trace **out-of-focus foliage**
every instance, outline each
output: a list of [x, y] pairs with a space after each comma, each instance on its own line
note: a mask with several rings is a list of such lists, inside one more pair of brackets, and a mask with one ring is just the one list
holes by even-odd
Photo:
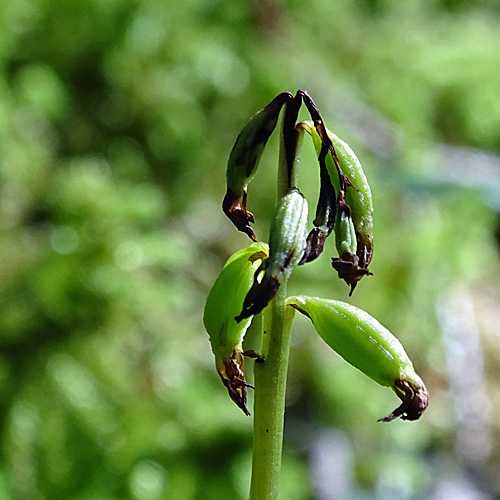
[[[498, 248], [495, 239], [500, 203], [500, 8], [495, 0], [390, 0], [243, 1], [22, 0], [0, 3], [0, 354], [1, 435], [0, 498], [67, 500], [245, 499], [248, 490], [252, 423], [232, 404], [218, 378], [201, 319], [205, 297], [228, 255], [249, 243], [222, 215], [225, 163], [238, 132], [251, 114], [282, 90], [307, 89], [320, 107], [327, 126], [350, 144], [362, 161], [374, 194], [375, 230], [374, 276], [362, 281], [352, 300], [398, 335], [430, 390], [430, 408], [419, 423], [377, 424], [375, 420], [394, 406], [394, 399], [326, 349], [305, 319], [296, 319], [291, 357], [282, 489], [282, 499], [490, 499], [499, 494], [500, 384], [500, 301]], [[249, 194], [249, 208], [257, 215], [256, 233], [264, 239], [274, 201], [277, 140], [271, 140]], [[291, 292], [345, 300], [349, 289], [335, 277], [327, 256], [297, 270], [290, 285]], [[301, 185], [310, 198], [319, 183], [313, 148], [306, 145]]]

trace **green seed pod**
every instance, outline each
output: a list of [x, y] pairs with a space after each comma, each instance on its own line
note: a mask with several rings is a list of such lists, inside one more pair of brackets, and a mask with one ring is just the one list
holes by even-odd
[[289, 92], [282, 92], [264, 108], [253, 115], [239, 135], [229, 156], [226, 175], [227, 183], [227, 191], [223, 203], [223, 211], [238, 229], [248, 235], [251, 239], [256, 240], [255, 234], [249, 224], [254, 222], [253, 214], [246, 209], [247, 186], [253, 178], [262, 154], [269, 138], [276, 126], [280, 110], [285, 103], [294, 97]]
[[244, 336], [251, 322], [251, 317], [238, 323], [234, 319], [236, 314], [240, 311], [244, 299], [253, 282], [254, 273], [261, 263], [268, 255], [268, 246], [263, 243], [255, 243], [237, 252], [229, 258], [208, 295], [205, 307], [203, 321], [209, 336], [216, 363], [216, 368], [233, 401], [242, 409], [245, 414], [249, 414], [246, 404], [247, 394], [245, 389], [249, 386], [244, 377], [244, 361], [242, 351], [242, 344]]
[[403, 403], [389, 415], [381, 420], [387, 422], [399, 417], [405, 420], [417, 420], [426, 408], [428, 403], [428, 392], [421, 379], [415, 372], [412, 364], [401, 344], [391, 333], [376, 320], [362, 310], [343, 302], [304, 296], [288, 298], [287, 303], [311, 319], [317, 332], [328, 345], [352, 365], [381, 385], [391, 387]]
[[[334, 187], [338, 192], [345, 191], [345, 198], [341, 201], [349, 207], [356, 235], [356, 251], [344, 254], [340, 253], [340, 259], [332, 259], [332, 265], [339, 272], [339, 277], [345, 280], [347, 284], [351, 285], [351, 294], [357, 283], [363, 276], [369, 275], [368, 266], [371, 261], [373, 253], [373, 209], [371, 191], [360, 162], [350, 147], [330, 131], [326, 130], [328, 137], [332, 144], [342, 171], [350, 183], [346, 186], [341, 185], [340, 176], [332, 154], [326, 156], [325, 163]], [[305, 121], [300, 124], [312, 137], [317, 154], [320, 155], [323, 146], [323, 142], [312, 121]]]
[[304, 197], [297, 189], [293, 188], [282, 198], [270, 229], [269, 258], [262, 263], [255, 273], [254, 284], [244, 299], [242, 312], [235, 319], [239, 321], [259, 313], [263, 310], [276, 294], [282, 282], [288, 278], [295, 267], [300, 261], [305, 249], [307, 232], [307, 219], [308, 209], [307, 202]]
[[366, 269], [371, 260], [373, 252], [373, 208], [371, 190], [361, 165], [357, 157], [347, 143], [343, 141], [330, 131], [326, 131], [333, 144], [342, 169], [352, 183], [352, 188], [348, 188], [345, 194], [345, 200], [351, 210], [352, 219], [355, 227], [358, 243], [357, 253], [360, 260], [360, 266]]
[[349, 207], [344, 203], [340, 205], [338, 210], [334, 228], [336, 241], [335, 241], [337, 250], [339, 255], [348, 254], [356, 254], [357, 244], [356, 235], [354, 225], [350, 213]]
[[347, 284], [351, 285], [349, 296], [351, 296], [358, 282], [364, 275], [372, 275], [368, 270], [359, 266], [359, 258], [357, 254], [358, 243], [356, 230], [352, 219], [350, 207], [345, 203], [343, 191], [340, 191], [337, 203], [337, 214], [334, 227], [336, 247], [339, 254], [339, 258], [332, 258], [332, 265], [341, 278], [345, 280]]

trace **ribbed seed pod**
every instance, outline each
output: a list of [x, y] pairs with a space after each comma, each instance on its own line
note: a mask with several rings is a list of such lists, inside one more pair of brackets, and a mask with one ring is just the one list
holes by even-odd
[[381, 385], [391, 387], [403, 403], [381, 421], [387, 422], [399, 417], [405, 420], [417, 420], [426, 408], [428, 403], [428, 392], [420, 377], [416, 373], [411, 362], [399, 341], [382, 325], [364, 311], [344, 302], [304, 296], [288, 298], [286, 303], [311, 319], [317, 332], [328, 345], [352, 365]]
[[336, 248], [340, 256], [347, 254], [356, 254], [357, 242], [355, 228], [351, 216], [349, 207], [344, 203], [340, 202], [338, 209], [334, 227]]
[[[371, 261], [373, 253], [373, 209], [371, 191], [360, 162], [350, 147], [330, 131], [326, 130], [328, 136], [334, 148], [341, 168], [351, 185], [345, 186], [341, 185], [337, 168], [332, 154], [326, 155], [325, 162], [334, 188], [339, 194], [339, 200], [337, 208], [337, 214], [341, 211], [338, 206], [344, 203], [349, 209], [356, 235], [356, 252], [340, 255], [338, 259], [333, 259], [332, 264], [339, 274], [339, 277], [345, 280], [347, 284], [351, 285], [351, 293], [359, 280], [365, 275], [369, 275], [368, 266]], [[312, 137], [317, 154], [321, 154], [323, 142], [312, 121], [305, 121], [300, 124]]]
[[345, 194], [345, 201], [350, 208], [352, 218], [356, 231], [358, 242], [358, 256], [360, 260], [360, 267], [366, 269], [371, 260], [373, 251], [373, 208], [371, 190], [360, 162], [348, 144], [343, 141], [330, 131], [327, 131], [328, 135], [334, 146], [342, 169], [352, 183], [352, 188], [348, 188]]
[[238, 323], [235, 320], [235, 316], [241, 310], [241, 306], [245, 297], [252, 285], [255, 271], [261, 264], [262, 260], [268, 257], [268, 246], [263, 243], [255, 243], [237, 252], [229, 258], [208, 295], [204, 312], [204, 324], [209, 336], [216, 363], [216, 368], [233, 401], [242, 409], [245, 414], [250, 415], [246, 406], [247, 395], [246, 388], [250, 385], [245, 381], [244, 372], [244, 360], [242, 352], [242, 344], [244, 336], [251, 322], [251, 317]]
[[271, 226], [269, 245], [269, 258], [263, 262], [259, 269], [255, 273], [254, 283], [245, 298], [242, 311], [236, 319], [240, 321], [261, 312], [274, 297], [283, 281], [289, 277], [292, 271], [301, 259], [305, 249], [307, 232], [307, 219], [308, 209], [307, 202], [304, 197], [297, 189], [293, 188], [282, 198]]
[[256, 240], [255, 234], [249, 224], [254, 222], [253, 214], [246, 209], [247, 188], [248, 183], [252, 180], [265, 147], [270, 136], [275, 128], [282, 105], [294, 97], [288, 92], [283, 92], [276, 97], [264, 108], [253, 115], [239, 135], [229, 156], [226, 174], [227, 184], [227, 191], [223, 203], [223, 211], [238, 229], [248, 235], [251, 239]]

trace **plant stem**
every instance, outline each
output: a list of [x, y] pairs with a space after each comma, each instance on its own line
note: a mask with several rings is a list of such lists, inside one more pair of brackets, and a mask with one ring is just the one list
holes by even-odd
[[[287, 284], [286, 280], [281, 284], [277, 294], [263, 313], [264, 317], [264, 328], [262, 346], [264, 361], [255, 363], [254, 374], [255, 395], [254, 400], [254, 424], [252, 474], [249, 500], [277, 500], [278, 494], [283, 438], [286, 384], [289, 354], [291, 325], [294, 314], [293, 308], [287, 311], [286, 306]], [[291, 104], [286, 105], [281, 138], [278, 171], [277, 194], [278, 204], [292, 186], [296, 185], [299, 167], [294, 160], [298, 136], [294, 126], [301, 100], [296, 97]], [[292, 148], [293, 156], [287, 155], [287, 149]]]
[[285, 308], [286, 292], [286, 284], [283, 284], [269, 307], [268, 318], [265, 322], [264, 339], [264, 350], [265, 362], [255, 362], [254, 374], [255, 382], [253, 456], [250, 500], [277, 500], [281, 463], [285, 402], [286, 382], [288, 365], [291, 323], [293, 312], [287, 312]]

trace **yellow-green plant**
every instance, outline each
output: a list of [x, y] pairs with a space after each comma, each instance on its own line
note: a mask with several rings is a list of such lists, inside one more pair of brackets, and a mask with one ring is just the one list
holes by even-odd
[[[254, 440], [250, 500], [276, 500], [281, 458], [286, 380], [291, 324], [296, 310], [308, 317], [323, 340], [349, 363], [383, 386], [391, 387], [403, 403], [381, 421], [387, 422], [399, 417], [405, 420], [417, 420], [428, 405], [428, 392], [399, 341], [377, 321], [361, 309], [339, 301], [304, 296], [286, 297], [287, 282], [295, 267], [312, 261], [322, 253], [326, 238], [334, 232], [338, 257], [332, 259], [332, 266], [351, 288], [350, 296], [359, 281], [370, 273], [368, 267], [373, 255], [373, 212], [371, 190], [359, 160], [349, 146], [326, 128], [319, 111], [306, 91], [300, 90], [294, 95], [284, 91], [251, 118], [238, 137], [229, 158], [227, 169], [227, 189], [222, 209], [237, 228], [256, 242], [256, 237], [250, 224], [254, 222], [254, 216], [246, 208], [248, 183], [252, 180], [259, 160], [270, 135], [275, 129], [280, 111], [284, 108], [279, 157], [277, 206], [271, 225], [268, 247], [265, 243], [254, 243], [230, 257], [209, 294], [205, 308], [204, 321], [216, 360], [216, 368], [232, 399], [247, 415], [247, 388], [252, 386], [245, 380], [243, 340], [253, 318], [263, 314], [263, 331], [260, 352], [247, 353], [258, 360], [254, 368]], [[313, 229], [307, 233], [308, 205], [297, 185], [304, 132], [312, 138], [318, 158], [320, 173], [320, 190]], [[306, 106], [312, 120], [296, 123], [301, 104]]]

